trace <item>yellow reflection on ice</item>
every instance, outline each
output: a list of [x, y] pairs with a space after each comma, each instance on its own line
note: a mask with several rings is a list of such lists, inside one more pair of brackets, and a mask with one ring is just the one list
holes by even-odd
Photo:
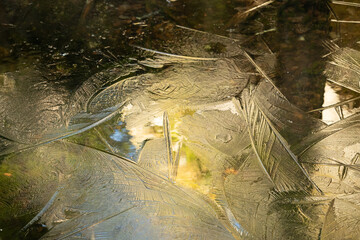
[[211, 187], [212, 177], [208, 169], [203, 166], [199, 158], [195, 156], [193, 152], [185, 146], [183, 146], [179, 163], [178, 169], [178, 173], [176, 179], [176, 183], [185, 187], [191, 188], [196, 190], [212, 198], [215, 198], [211, 192]]

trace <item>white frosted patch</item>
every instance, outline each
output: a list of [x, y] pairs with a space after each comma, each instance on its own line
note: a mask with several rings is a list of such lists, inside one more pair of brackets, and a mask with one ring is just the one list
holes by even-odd
[[[331, 105], [340, 102], [339, 97], [338, 95], [332, 87], [327, 83], [326, 82], [324, 96], [324, 100], [323, 107]], [[333, 108], [329, 108], [331, 109], [326, 109], [323, 111], [322, 112], [322, 119], [325, 123], [330, 124], [335, 122], [339, 120], [339, 117], [335, 109]]]

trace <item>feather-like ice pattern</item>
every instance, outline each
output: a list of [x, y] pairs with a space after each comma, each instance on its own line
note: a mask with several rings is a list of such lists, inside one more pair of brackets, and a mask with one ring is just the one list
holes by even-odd
[[273, 3], [275, 1], [271, 0], [269, 1], [265, 0], [262, 0], [258, 1], [244, 1], [246, 5], [246, 7], [240, 8], [238, 8], [238, 13], [235, 14], [230, 20], [227, 24], [228, 28], [230, 26], [235, 26], [244, 21], [255, 12], [262, 8], [263, 8]]
[[89, 108], [89, 103], [102, 89], [107, 87], [107, 86], [138, 74], [143, 71], [142, 67], [136, 64], [132, 65], [117, 66], [96, 74], [85, 81], [70, 97], [69, 104], [63, 114], [65, 123], [63, 127], [53, 130], [44, 136], [45, 141], [50, 141], [75, 135], [81, 133], [99, 125], [104, 122], [107, 121], [120, 112], [122, 108], [126, 103], [126, 99], [124, 98], [120, 101], [113, 104], [108, 107], [99, 109], [96, 111], [91, 111]]
[[0, 117], [1, 124], [0, 133], [5, 137], [15, 141], [10, 147], [4, 148], [0, 151], [0, 155], [2, 155], [21, 150], [78, 134], [88, 130], [110, 119], [120, 111], [125, 102], [118, 102], [108, 108], [99, 109], [96, 113], [87, 111], [87, 104], [98, 91], [109, 84], [119, 81], [129, 76], [134, 75], [143, 69], [138, 65], [129, 65], [115, 67], [96, 74], [87, 80], [72, 94], [66, 90], [62, 83], [45, 80], [44, 73], [37, 70], [24, 69], [14, 73], [6, 73], [7, 81], [21, 82], [21, 84], [16, 84], [12, 88], [5, 91], [0, 91], [0, 106], [1, 104]]
[[353, 91], [360, 93], [360, 52], [354, 49], [346, 47], [347, 48], [340, 48], [333, 44], [331, 45], [333, 52], [329, 56], [329, 60], [327, 64], [324, 72], [328, 80]]
[[253, 100], [271, 122], [271, 123], [288, 143], [291, 147], [294, 145], [299, 143], [305, 137], [328, 126], [318, 119], [316, 119], [307, 114], [288, 101], [283, 95], [278, 93], [277, 91], [270, 83], [263, 81], [257, 87], [253, 93]]
[[[322, 190], [323, 195], [313, 192], [306, 192], [294, 189], [289, 191], [279, 191], [274, 189], [271, 181], [257, 163], [257, 156], [252, 152], [248, 153], [248, 157], [235, 173], [230, 175], [225, 180], [224, 187], [227, 201], [236, 218], [248, 233], [260, 239], [342, 239], [345, 235], [346, 239], [357, 239], [359, 235], [357, 226], [359, 217], [358, 204], [360, 170], [359, 166], [360, 156], [360, 142], [358, 136], [360, 128], [359, 113], [357, 118], [345, 119], [314, 134], [319, 135], [316, 142], [312, 140], [307, 142], [313, 143], [299, 158], [299, 162], [306, 168], [313, 181]], [[308, 138], [312, 138], [311, 134]]]
[[242, 227], [248, 232], [248, 236], [252, 236], [255, 239], [316, 239], [319, 235], [323, 222], [318, 219], [324, 219], [328, 204], [333, 197], [316, 196], [312, 196], [300, 190], [296, 191], [275, 191], [271, 181], [259, 166], [257, 158], [253, 151], [249, 148], [249, 152], [244, 152], [244, 162], [237, 170], [235, 174], [231, 174], [225, 179], [224, 186], [225, 195], [230, 208], [236, 218]]
[[253, 95], [248, 91], [244, 91], [241, 97], [242, 107], [237, 100], [233, 100], [239, 113], [244, 115], [248, 128], [248, 132], [251, 142], [252, 147], [261, 167], [263, 168], [264, 172], [274, 185], [275, 189], [279, 191], [300, 190], [309, 191], [311, 187], [315, 188], [317, 191], [322, 192], [321, 191], [312, 180], [308, 173], [300, 164], [296, 155], [292, 151], [288, 143], [273, 124], [258, 103], [257, 95]]
[[[6, 194], [2, 196], [2, 204], [8, 201], [8, 197], [25, 197], [28, 204], [17, 209], [25, 213], [31, 213], [47, 205], [41, 216], [37, 216], [38, 222], [46, 225], [51, 230], [41, 239], [74, 239], [78, 238], [127, 239], [235, 239], [218, 219], [215, 212], [206, 201], [191, 193], [174, 185], [164, 178], [158, 176], [130, 161], [87, 147], [63, 141], [53, 143], [38, 147], [8, 158], [5, 164], [11, 162], [15, 180], [24, 179], [28, 184], [24, 186], [20, 183], [12, 188], [2, 186]], [[17, 211], [12, 209], [1, 208], [2, 212]], [[8, 215], [1, 214], [2, 218], [13, 216], [13, 212]], [[35, 198], [30, 198], [35, 192], [39, 196]], [[41, 176], [37, 181], [33, 182], [39, 175]], [[22, 165], [27, 167], [15, 169]], [[50, 200], [55, 197], [55, 201]], [[32, 187], [28, 188], [29, 183]]]
[[184, 104], [193, 105], [219, 101], [230, 98], [235, 95], [241, 92], [247, 83], [250, 75], [239, 70], [236, 61], [223, 59], [221, 60], [206, 62], [201, 61], [194, 63], [178, 63], [156, 73], [145, 73], [141, 75], [127, 78], [104, 89], [92, 98], [88, 105], [88, 110], [94, 112], [113, 106], [131, 97], [132, 104], [140, 104], [145, 105], [152, 101], [177, 100], [176, 104]]
[[45, 132], [62, 124], [62, 112], [68, 103], [67, 94], [65, 87], [54, 79], [49, 80], [41, 71], [30, 68], [25, 68], [17, 71], [1, 74], [5, 87], [0, 85], [0, 135], [19, 143], [29, 144], [34, 142]]
[[[277, 172], [274, 178], [281, 187], [277, 188], [262, 168], [251, 144], [244, 114], [235, 114], [234, 106], [230, 103], [227, 107], [231, 109], [226, 111], [216, 110], [205, 110], [184, 117], [180, 126], [180, 131], [186, 138], [185, 144], [192, 149], [206, 167], [210, 170], [213, 177], [215, 200], [223, 209], [229, 208], [245, 233], [248, 233], [247, 237], [277, 239], [286, 239], [291, 236], [289, 229], [302, 225], [301, 215], [308, 204], [312, 204], [317, 211], [324, 211], [321, 204], [317, 205], [309, 200], [307, 204], [299, 206], [295, 201], [307, 197], [311, 191], [305, 192], [313, 185], [289, 153], [290, 149], [287, 140], [295, 146], [300, 142], [303, 136], [311, 135], [312, 131], [322, 129], [325, 125], [296, 108], [280, 95], [278, 95], [270, 83], [261, 82], [252, 93], [251, 99], [247, 96], [242, 96], [242, 101], [249, 101], [256, 102], [263, 109], [263, 113], [257, 112], [267, 116], [267, 123], [272, 126], [266, 126], [265, 120], [251, 123], [258, 128], [270, 127], [275, 130], [267, 129], [267, 133], [273, 137], [273, 148], [270, 149], [271, 141], [265, 139], [266, 135], [257, 134], [256, 144], [262, 143], [268, 146], [268, 152], [262, 150], [261, 155], [271, 157], [271, 153], [283, 162], [278, 163], [278, 168], [283, 172]], [[307, 236], [310, 240], [320, 233], [315, 221], [292, 235], [299, 237]], [[278, 196], [282, 196], [289, 201], [280, 204]], [[312, 214], [311, 219], [316, 219], [317, 213], [313, 213], [309, 210], [306, 214]], [[282, 207], [291, 204], [292, 208], [281, 211]], [[274, 207], [278, 207], [269, 216], [269, 212]], [[278, 225], [278, 221], [283, 221], [284, 225]], [[225, 106], [213, 106], [220, 109]], [[280, 131], [287, 137], [281, 137]], [[298, 132], [300, 136], [292, 137]], [[273, 131], [278, 131], [277, 137]], [[278, 136], [284, 141], [282, 144]], [[291, 222], [290, 226], [285, 222]]]
[[163, 129], [164, 137], [157, 139], [152, 139], [147, 141], [142, 149], [138, 158], [138, 162], [139, 166], [142, 166], [148, 170], [154, 173], [173, 181], [175, 176], [173, 174], [177, 170], [174, 168], [178, 167], [174, 164], [175, 159], [173, 159], [172, 152], [172, 147], [170, 129], [168, 115], [165, 111], [163, 117]]
[[359, 201], [360, 197], [360, 193], [354, 193], [354, 194], [336, 197], [331, 203], [328, 209], [321, 234], [319, 239], [323, 240], [334, 239], [359, 239], [360, 237], [359, 222], [360, 224], [360, 205]]
[[141, 166], [153, 172], [153, 173], [168, 179], [170, 178], [169, 173], [169, 168], [167, 156], [166, 145], [164, 137], [159, 139], [153, 139], [146, 141], [143, 148], [142, 149], [139, 156], [138, 161], [139, 166]]
[[[224, 192], [224, 181], [228, 175], [234, 174], [243, 160], [241, 157], [243, 152], [250, 144], [246, 131], [246, 125], [241, 116], [225, 109], [233, 106], [230, 101], [222, 105], [213, 106], [214, 109], [202, 111], [183, 117], [180, 127], [180, 133], [186, 138], [185, 143], [188, 148], [192, 149], [194, 153], [200, 160], [207, 170], [209, 168], [212, 178], [212, 187], [211, 192], [214, 196], [214, 200], [222, 209], [223, 218], [230, 222], [236, 230], [243, 233], [243, 230], [236, 220], [229, 208]], [[218, 110], [224, 108], [224, 110]]]
[[[320, 136], [316, 143], [312, 145], [301, 155], [300, 160], [309, 170], [312, 178], [323, 191], [327, 194], [337, 195], [358, 192], [360, 188], [359, 182], [360, 174], [359, 167], [360, 161], [359, 157], [360, 153], [360, 141], [359, 137], [360, 125], [360, 114], [357, 114], [350, 119], [346, 119], [324, 129], [323, 131], [315, 134]], [[326, 132], [331, 133], [324, 136], [321, 132]], [[344, 127], [344, 123], [348, 123], [348, 126]]]
[[[359, 141], [357, 136], [359, 122], [352, 122], [352, 127], [348, 127], [340, 136], [340, 131], [331, 131], [334, 136], [327, 135], [328, 140], [323, 143], [319, 142], [309, 149], [307, 154], [299, 160], [306, 168], [313, 181], [323, 190], [324, 194], [320, 196], [317, 192], [307, 193], [301, 190], [279, 191], [275, 190], [271, 181], [257, 163], [258, 159], [254, 152], [249, 152], [243, 165], [236, 169], [236, 174], [231, 174], [226, 178], [224, 187], [227, 200], [231, 209], [241, 225], [252, 235], [260, 239], [313, 239], [318, 238], [324, 229], [325, 215], [334, 196], [341, 196], [355, 192], [359, 189], [356, 182], [359, 177], [357, 163], [359, 159]], [[358, 213], [338, 212], [339, 219], [356, 219]], [[338, 161], [330, 160], [330, 156], [339, 156]], [[339, 235], [333, 235], [328, 239], [337, 239]], [[322, 135], [322, 131], [327, 132], [326, 128], [317, 133]], [[346, 148], [346, 142], [352, 144]], [[316, 149], [324, 150], [316, 152]], [[351, 229], [349, 224], [349, 235]]]
[[[81, 111], [85, 111], [88, 112], [89, 108], [88, 104], [95, 96], [105, 88], [114, 83], [122, 81], [127, 78], [143, 73], [145, 69], [138, 64], [126, 64], [122, 65], [116, 66], [95, 74], [88, 79], [79, 86], [71, 97], [69, 109], [68, 109], [72, 116], [74, 112], [77, 113]], [[116, 104], [113, 105], [120, 104], [120, 102]]]
[[[29, 145], [25, 146], [17, 144], [13, 149], [8, 149], [4, 154], [40, 144], [49, 142], [79, 133], [95, 126], [113, 115], [112, 110], [117, 111], [127, 99], [131, 99], [131, 104], [139, 104], [142, 108], [151, 102], [171, 99], [183, 104], [200, 104], [219, 101], [230, 98], [240, 93], [247, 83], [250, 76], [256, 74], [244, 58], [240, 56], [229, 59], [218, 59], [218, 57], [225, 57], [238, 55], [242, 51], [236, 40], [231, 39], [177, 26], [176, 31], [187, 32], [182, 35], [176, 34], [188, 41], [187, 50], [190, 45], [204, 53], [218, 56], [209, 61], [195, 59], [180, 59], [173, 56], [162, 56], [158, 54], [154, 57], [160, 70], [156, 73], [146, 73], [141, 65], [154, 68], [154, 64], [141, 61], [137, 64], [124, 64], [124, 66], [117, 66], [96, 74], [86, 81], [71, 95], [60, 83], [48, 81], [35, 82], [35, 79], [43, 78], [43, 73], [33, 70], [21, 70], [17, 73], [10, 73], [3, 76], [7, 85], [1, 92], [0, 104], [4, 106], [1, 119], [3, 128], [0, 129], [2, 135]], [[210, 42], [205, 50], [200, 48], [195, 44], [201, 42], [205, 38], [215, 42]], [[215, 53], [220, 49], [226, 49], [229, 54]], [[22, 81], [21, 88], [17, 88], [16, 81]], [[79, 125], [78, 120], [81, 116], [82, 121]], [[18, 99], [21, 101], [11, 101], [11, 99]], [[170, 64], [169, 69], [163, 68]]]
[[156, 50], [147, 49], [137, 46], [133, 46], [135, 47], [142, 50], [146, 52], [146, 55], [149, 55], [150, 52], [152, 56], [148, 56], [146, 59], [142, 60], [138, 60], [138, 63], [143, 66], [155, 69], [159, 69], [163, 68], [167, 66], [173, 65], [177, 63], [194, 63], [200, 61], [213, 61], [217, 59], [213, 58], [196, 58], [180, 56], [161, 52], [155, 51]]
[[[181, 134], [185, 136], [187, 145], [203, 160], [206, 167], [212, 170], [215, 174], [217, 173], [221, 175], [226, 169], [235, 167], [238, 158], [243, 150], [249, 146], [250, 142], [247, 135], [245, 122], [242, 117], [228, 110], [222, 110], [216, 109], [216, 107], [221, 108], [221, 106], [214, 106], [214, 110], [210, 110], [199, 111], [191, 115], [184, 116], [179, 129]], [[234, 105], [230, 102], [227, 102], [225, 106], [231, 107]]]
[[302, 141], [296, 145], [294, 145], [292, 149], [293, 149], [296, 154], [300, 157], [309, 149], [315, 145], [319, 142], [336, 133], [345, 130], [354, 126], [355, 125], [360, 123], [360, 114], [354, 114], [354, 115], [333, 124], [319, 131], [315, 132], [312, 134], [302, 139]]
[[268, 238], [274, 234], [271, 225], [274, 225], [274, 217], [268, 214], [268, 206], [271, 201], [270, 196], [270, 192], [273, 187], [273, 185], [262, 170], [259, 167], [256, 161], [256, 157], [254, 153], [251, 153], [251, 148], [250, 151], [245, 157], [244, 163], [237, 169], [235, 174], [231, 174], [225, 179], [224, 186], [224, 190], [227, 201], [231, 210], [241, 225], [250, 235], [255, 237], [255, 239], [263, 239]]

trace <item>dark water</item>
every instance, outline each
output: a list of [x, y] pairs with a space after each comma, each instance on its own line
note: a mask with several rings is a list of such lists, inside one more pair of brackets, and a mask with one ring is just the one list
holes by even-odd
[[324, 1], [176, 0], [111, 1], [89, 0], [43, 1], [2, 0], [0, 7], [0, 239], [98, 239], [341, 239], [358, 239], [359, 171], [360, 141], [359, 136], [360, 48], [360, 2]]

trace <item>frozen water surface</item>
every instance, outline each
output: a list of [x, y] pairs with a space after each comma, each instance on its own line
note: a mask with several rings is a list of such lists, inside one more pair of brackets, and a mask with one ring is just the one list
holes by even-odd
[[17, 0], [0, 2], [0, 239], [323, 239], [359, 239], [360, 199], [360, 117], [359, 113], [360, 85], [360, 3], [356, 1], [256, 1], [188, 0], [90, 1], [71, 0], [47, 2]]

